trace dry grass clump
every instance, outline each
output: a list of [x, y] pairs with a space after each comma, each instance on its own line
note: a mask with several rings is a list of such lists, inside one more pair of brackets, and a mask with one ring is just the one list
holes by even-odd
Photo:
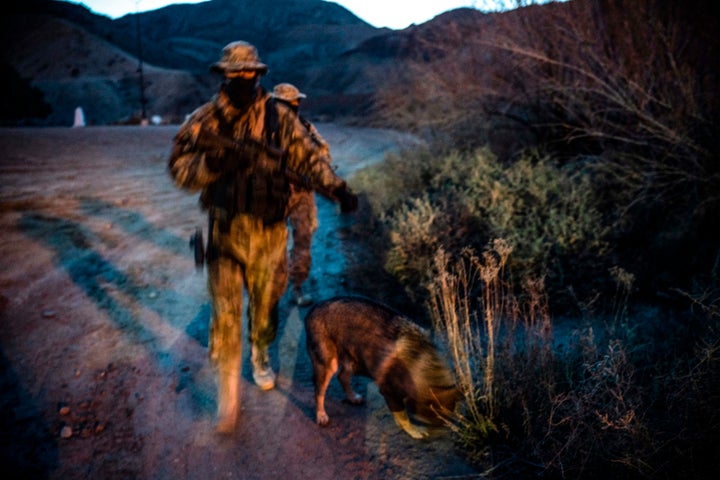
[[[623, 303], [633, 278], [616, 268], [614, 274], [618, 284], [616, 316], [606, 322], [591, 322], [569, 333], [556, 329], [551, 320], [542, 280], [525, 281], [523, 301], [514, 298], [504, 273], [513, 248], [504, 240], [494, 240], [479, 256], [467, 249], [457, 261], [441, 249], [435, 256], [435, 278], [430, 287], [430, 312], [436, 331], [442, 335], [465, 401], [463, 410], [447, 421], [470, 456], [496, 475], [538, 474], [561, 478], [664, 478], [679, 473], [698, 475], [713, 458], [709, 452], [718, 449], [698, 441], [712, 438], [719, 416], [710, 410], [706, 425], [689, 435], [684, 429], [691, 417], [687, 402], [702, 410], [718, 404], [718, 374], [712, 372], [720, 360], [719, 318], [705, 317], [708, 336], [695, 337], [699, 348], [688, 355], [672, 355], [675, 366], [663, 358], [675, 350], [657, 344], [649, 324], [644, 341], [633, 336], [633, 321]], [[696, 455], [696, 464], [687, 464], [682, 454]], [[559, 348], [555, 334], [563, 336], [564, 348]], [[662, 410], [657, 409], [658, 398], [663, 398]], [[654, 362], [659, 369], [650, 369], [647, 362]]]

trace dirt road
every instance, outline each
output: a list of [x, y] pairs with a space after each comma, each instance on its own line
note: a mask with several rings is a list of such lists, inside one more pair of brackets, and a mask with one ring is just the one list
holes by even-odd
[[[1, 462], [20, 478], [85, 479], [379, 479], [465, 478], [474, 472], [456, 453], [449, 434], [419, 443], [397, 429], [374, 384], [358, 379], [358, 390], [367, 394], [368, 404], [360, 408], [343, 403], [338, 381], [333, 380], [326, 404], [332, 423], [324, 430], [314, 423], [311, 373], [302, 324], [304, 310], [293, 305], [288, 294], [281, 300], [281, 323], [277, 340], [271, 351], [273, 366], [279, 373], [277, 389], [261, 393], [251, 382], [246, 341], [242, 385], [242, 417], [236, 434], [225, 437], [214, 434], [215, 384], [207, 356], [209, 310], [205, 273], [196, 271], [188, 247], [188, 235], [205, 221], [194, 196], [175, 189], [164, 169], [175, 126], [29, 129], [0, 129], [0, 229], [0, 352]], [[346, 292], [347, 258], [342, 249], [353, 249], [341, 231], [353, 222], [353, 216], [339, 216], [334, 205], [320, 199], [320, 228], [315, 237], [311, 292], [316, 299]], [[412, 139], [394, 132], [319, 125], [343, 177]]]

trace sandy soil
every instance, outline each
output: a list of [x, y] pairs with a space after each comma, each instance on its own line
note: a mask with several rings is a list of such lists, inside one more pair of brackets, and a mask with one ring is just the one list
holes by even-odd
[[[273, 367], [279, 372], [278, 387], [262, 393], [251, 382], [246, 342], [242, 386], [242, 417], [236, 433], [225, 438], [214, 433], [215, 393], [214, 376], [206, 357], [209, 314], [205, 272], [195, 270], [188, 244], [189, 234], [206, 222], [195, 197], [174, 188], [164, 168], [176, 126], [27, 129], [0, 129], [0, 229], [0, 352], [1, 462], [20, 478], [86, 479], [275, 479], [467, 478], [474, 472], [457, 453], [449, 433], [418, 443], [397, 428], [374, 383], [357, 380], [358, 390], [367, 394], [368, 404], [359, 408], [344, 403], [337, 379], [332, 382], [326, 403], [332, 424], [323, 430], [314, 423], [311, 375], [302, 325], [305, 310], [292, 305], [289, 293], [282, 299], [279, 337], [271, 350]], [[348, 292], [348, 260], [353, 247], [344, 233], [353, 225], [353, 216], [339, 216], [334, 205], [320, 199], [320, 228], [315, 238], [310, 290], [316, 299]], [[413, 140], [394, 132], [340, 127], [328, 124], [318, 126], [330, 143], [341, 174], [347, 177], [355, 169], [378, 160], [388, 151]]]

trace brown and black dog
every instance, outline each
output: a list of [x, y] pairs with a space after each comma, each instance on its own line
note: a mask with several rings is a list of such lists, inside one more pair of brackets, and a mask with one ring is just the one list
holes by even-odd
[[[315, 305], [307, 314], [305, 320], [308, 351], [313, 365], [317, 423], [323, 427], [330, 421], [324, 406], [324, 399], [330, 380], [336, 372], [349, 402], [356, 405], [363, 403], [363, 397], [352, 390], [351, 379], [354, 374], [369, 377], [377, 384], [397, 424], [413, 438], [423, 438], [429, 435], [428, 425], [440, 425], [454, 410], [460, 396], [451, 373], [426, 331], [404, 316], [388, 307], [367, 298], [350, 296], [333, 298]], [[411, 422], [411, 417], [427, 425], [421, 425]]]

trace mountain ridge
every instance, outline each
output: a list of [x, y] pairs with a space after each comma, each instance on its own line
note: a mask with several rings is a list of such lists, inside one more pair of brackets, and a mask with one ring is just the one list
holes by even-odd
[[177, 122], [216, 92], [219, 79], [211, 74], [208, 67], [219, 58], [223, 46], [234, 40], [246, 40], [254, 44], [271, 71], [262, 80], [267, 89], [280, 82], [293, 82], [309, 95], [304, 108], [308, 115], [327, 120], [354, 119], [362, 123], [373, 109], [376, 94], [386, 88], [385, 83], [402, 78], [408, 62], [423, 64], [449, 57], [456, 47], [447, 43], [446, 28], [457, 29], [461, 23], [466, 33], [491, 17], [468, 8], [444, 13], [421, 25], [414, 25], [399, 31], [371, 26], [338, 4], [319, 0], [279, 0], [271, 4], [256, 0], [211, 0], [203, 3], [171, 5], [157, 10], [124, 16], [114, 20], [92, 12], [82, 5], [52, 0], [31, 0], [26, 3], [10, 6], [0, 23], [4, 45], [1, 61], [15, 70], [22, 79], [42, 91], [53, 112], [46, 118], [3, 119], [3, 124], [62, 125], [71, 123], [74, 107], [82, 106], [90, 124], [133, 123], [139, 121], [141, 92], [139, 74], [141, 65], [148, 114], [161, 116], [164, 122]]

